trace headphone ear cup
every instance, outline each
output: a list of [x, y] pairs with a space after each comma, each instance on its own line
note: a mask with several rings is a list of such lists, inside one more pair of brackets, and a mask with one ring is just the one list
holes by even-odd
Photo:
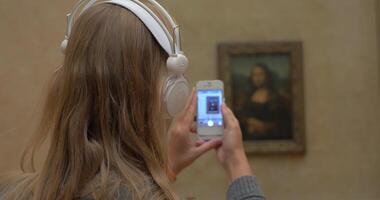
[[189, 62], [187, 58], [184, 54], [175, 54], [177, 55], [170, 56], [167, 61], [167, 68], [172, 72], [176, 74], [183, 74], [186, 70], [188, 66]]
[[164, 100], [166, 105], [167, 111], [167, 112], [171, 117], [175, 117], [179, 112], [181, 112], [185, 105], [187, 101], [189, 94], [190, 94], [188, 81], [187, 81], [185, 77], [183, 76], [171, 75], [167, 80], [167, 84], [166, 84]]
[[66, 49], [68, 44], [68, 39], [64, 39], [61, 44], [60, 49], [63, 54], [65, 54]]

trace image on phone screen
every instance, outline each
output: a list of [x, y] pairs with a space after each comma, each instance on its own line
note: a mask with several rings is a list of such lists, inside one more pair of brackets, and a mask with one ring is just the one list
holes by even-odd
[[198, 90], [197, 94], [198, 98], [198, 108], [197, 122], [199, 127], [214, 127], [223, 126], [223, 118], [221, 110], [221, 106], [223, 101], [223, 91], [218, 89], [213, 89], [211, 90]]

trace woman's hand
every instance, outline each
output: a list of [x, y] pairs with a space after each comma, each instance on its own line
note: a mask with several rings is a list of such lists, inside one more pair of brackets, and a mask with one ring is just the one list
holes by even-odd
[[225, 123], [225, 127], [222, 145], [216, 149], [217, 153], [217, 158], [225, 170], [228, 177], [231, 182], [237, 178], [244, 176], [248, 176], [252, 175], [252, 173], [248, 160], [244, 151], [243, 143], [242, 139], [242, 135], [238, 120], [236, 118], [230, 109], [223, 103], [222, 109]]
[[196, 142], [193, 142], [190, 137], [191, 132], [196, 110], [196, 97], [194, 88], [189, 98], [183, 111], [178, 114], [175, 118], [169, 130], [169, 145], [168, 149], [169, 157], [169, 166], [172, 171], [177, 174], [192, 163], [196, 159], [206, 152], [221, 145], [222, 141], [218, 139], [206, 141], [200, 140]]

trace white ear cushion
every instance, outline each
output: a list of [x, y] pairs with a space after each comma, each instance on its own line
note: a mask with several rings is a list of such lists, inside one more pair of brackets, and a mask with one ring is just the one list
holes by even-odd
[[167, 86], [165, 90], [165, 101], [167, 109], [168, 114], [172, 117], [176, 116], [184, 107], [187, 101], [189, 94], [190, 94], [188, 82], [182, 75], [180, 76], [172, 75], [174, 76], [169, 77], [167, 81]]

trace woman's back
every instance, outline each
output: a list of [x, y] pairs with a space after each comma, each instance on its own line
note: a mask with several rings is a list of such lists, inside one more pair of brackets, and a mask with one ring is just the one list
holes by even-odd
[[[165, 126], [165, 110], [163, 106], [163, 89], [171, 79], [165, 66], [169, 55], [144, 24], [135, 14], [119, 5], [105, 3], [94, 5], [79, 16], [71, 32], [65, 55], [63, 66], [54, 73], [45, 104], [40, 125], [30, 145], [25, 152], [24, 161], [33, 161], [33, 154], [45, 140], [50, 140], [46, 159], [41, 169], [34, 170], [33, 162], [23, 162], [23, 174], [3, 176], [0, 180], [0, 193], [3, 199], [22, 200], [43, 200], [58, 199], [62, 200], [81, 199], [178, 199], [171, 184], [177, 174], [205, 152], [215, 148], [221, 163], [228, 173], [231, 181], [235, 181], [230, 188], [240, 188], [239, 185], [245, 185], [246, 189], [243, 196], [251, 195], [262, 197], [256, 185], [242, 147], [241, 133], [236, 119], [228, 108], [223, 108], [226, 119], [225, 138], [232, 142], [223, 142], [220, 140], [191, 142], [188, 134], [195, 115], [195, 96], [193, 92], [182, 112], [177, 114], [169, 131]], [[235, 158], [243, 159], [238, 168], [232, 167]], [[232, 199], [239, 198], [242, 194], [238, 192]], [[248, 175], [247, 179], [236, 179]]]

